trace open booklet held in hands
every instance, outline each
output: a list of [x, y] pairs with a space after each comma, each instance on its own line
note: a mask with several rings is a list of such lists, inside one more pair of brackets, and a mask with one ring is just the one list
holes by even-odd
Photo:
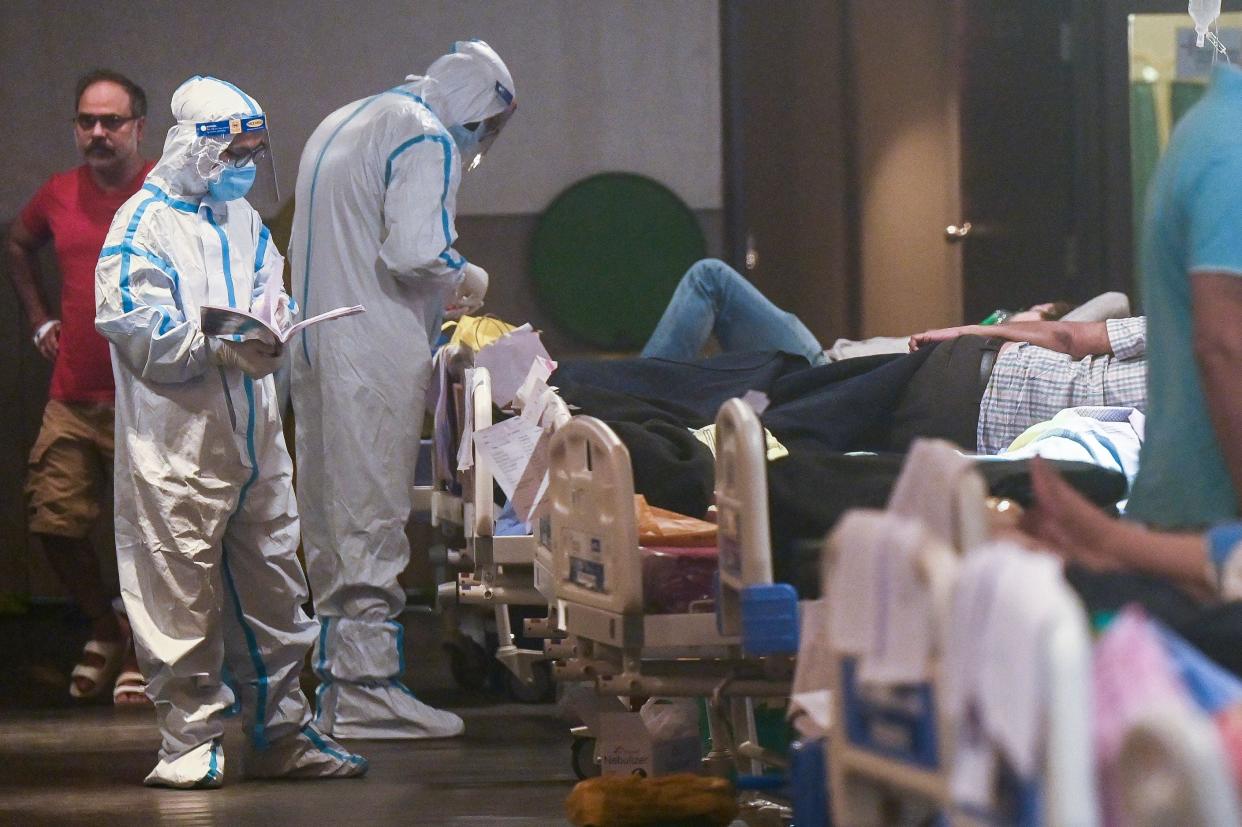
[[288, 310], [289, 298], [282, 292], [280, 280], [270, 280], [264, 292], [249, 310], [211, 305], [203, 305], [200, 309], [200, 327], [205, 335], [225, 337], [240, 341], [258, 339], [275, 346], [285, 344], [293, 335], [311, 325], [328, 320], [365, 312], [364, 306], [358, 305], [333, 309], [292, 324], [292, 315]]

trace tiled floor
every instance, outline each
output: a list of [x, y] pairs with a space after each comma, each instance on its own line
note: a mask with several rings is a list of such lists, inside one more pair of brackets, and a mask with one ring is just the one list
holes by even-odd
[[[80, 642], [77, 629], [60, 609], [44, 609], [20, 617], [0, 618], [0, 657], [9, 667], [0, 671], [0, 824], [144, 824], [311, 825], [366, 824], [541, 826], [566, 824], [561, 806], [573, 783], [567, 726], [553, 705], [520, 705], [487, 694], [456, 689], [438, 647], [437, 620], [428, 614], [407, 615], [408, 681], [424, 701], [453, 709], [466, 719], [466, 737], [436, 742], [348, 742], [370, 760], [371, 771], [364, 779], [321, 782], [240, 782], [227, 771], [223, 790], [186, 792], [146, 789], [139, 782], [155, 761], [158, 738], [150, 712], [115, 710], [109, 705], [75, 706], [66, 695], [67, 673]], [[226, 754], [241, 754], [241, 734], [235, 722], [226, 735]]]

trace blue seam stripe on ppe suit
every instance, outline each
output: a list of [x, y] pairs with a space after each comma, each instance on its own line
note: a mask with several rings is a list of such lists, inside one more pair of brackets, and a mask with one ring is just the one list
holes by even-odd
[[221, 253], [229, 306], [233, 309], [237, 307], [231, 271], [231, 266], [228, 241], [223, 229], [219, 226], [214, 217], [212, 210], [208, 207], [204, 207], [205, 218], [215, 230], [221, 242]]
[[191, 213], [197, 213], [199, 205], [191, 202], [175, 199], [154, 184], [148, 182], [143, 185], [142, 189], [150, 193], [164, 203], [172, 208], [182, 212]]
[[256, 672], [257, 694], [256, 707], [251, 740], [256, 748], [263, 749], [267, 745], [265, 729], [268, 681], [268, 676], [258, 649], [257, 640], [251, 627], [246, 623], [240, 601], [228, 561], [228, 547], [222, 542], [221, 547], [222, 570], [239, 624], [242, 628], [247, 644], [253, 667]]
[[261, 269], [262, 265], [270, 238], [270, 232], [265, 225], [261, 225], [254, 264], [254, 268], [256, 272]]
[[398, 657], [398, 679], [402, 679], [406, 668], [404, 645], [404, 627], [398, 620], [388, 620], [387, 622], [395, 628], [396, 632], [396, 646]]
[[209, 767], [202, 781], [207, 782], [214, 782], [219, 780], [218, 762], [217, 755], [217, 744], [214, 740], [209, 751], [210, 757]]
[[328, 632], [332, 617], [323, 617], [320, 622], [319, 647], [319, 657], [314, 672], [322, 680], [316, 691], [316, 707], [315, 720], [320, 720], [323, 706], [322, 699], [323, 694], [332, 681], [329, 675], [325, 672], [326, 660], [326, 652], [328, 641]]
[[441, 135], [419, 135], [399, 145], [389, 156], [386, 163], [384, 183], [386, 188], [389, 184], [391, 179], [393, 161], [408, 148], [425, 140], [430, 140], [439, 143], [444, 153], [444, 184], [441, 197], [441, 212], [442, 228], [445, 238], [446, 252], [440, 254], [439, 258], [444, 261], [451, 267], [459, 269], [466, 263], [464, 259], [454, 260], [447, 252], [447, 248], [451, 247], [451, 241], [449, 237], [449, 222], [447, 210], [445, 204], [447, 197], [451, 174], [451, 160], [452, 156], [448, 138]]
[[[343, 128], [368, 106], [386, 94], [395, 94], [409, 98], [425, 108], [439, 122], [438, 116], [422, 98], [398, 87], [374, 96], [365, 100], [337, 126], [321, 148], [316, 161], [311, 184], [308, 211], [306, 253], [304, 261], [302, 307], [309, 313], [309, 277], [312, 246], [314, 206], [318, 178], [321, 165], [327, 151]], [[442, 210], [442, 222], [446, 238], [446, 246], [451, 246], [448, 241], [448, 218], [443, 206], [447, 193], [451, 168], [451, 149], [445, 144], [445, 185], [441, 200]], [[385, 187], [390, 177], [391, 163], [396, 154], [409, 145], [408, 141], [388, 158], [388, 172], [385, 177]], [[306, 330], [302, 334], [302, 349], [305, 360], [309, 364], [309, 353]], [[466, 262], [463, 258], [458, 264], [445, 254], [440, 257], [451, 267], [459, 268], [464, 266]], [[441, 136], [437, 140], [446, 141], [447, 137]]]
[[[128, 258], [134, 256], [141, 257], [154, 265], [164, 273], [169, 276], [173, 283], [173, 297], [178, 309], [181, 310], [179, 294], [180, 288], [179, 275], [171, 263], [148, 251], [139, 249], [130, 244], [124, 243], [103, 248], [100, 253], [100, 260], [118, 254], [126, 256], [122, 267], [124, 275], [121, 283], [122, 301], [123, 307], [127, 305], [132, 310], [133, 304], [128, 282]], [[173, 325], [171, 314], [163, 307], [154, 307], [161, 315], [162, 319], [157, 331], [159, 335], [165, 334]]]
[[[306, 250], [303, 279], [304, 280], [302, 306], [309, 309], [309, 278], [313, 231], [313, 221], [315, 197], [320, 167], [328, 149], [342, 129], [369, 105], [379, 99], [379, 94], [365, 100], [339, 124], [324, 144], [316, 161], [311, 183], [308, 210]], [[309, 356], [306, 331], [302, 332], [302, 347], [305, 359], [309, 364]]]
[[[222, 541], [222, 556], [223, 572], [229, 588], [237, 617], [244, 634], [258, 684], [257, 705], [252, 740], [258, 748], [266, 746], [265, 729], [267, 694], [269, 680], [253, 630], [246, 621], [228, 562], [227, 550]], [[259, 474], [254, 438], [255, 414], [253, 380], [243, 376], [243, 384], [246, 394], [249, 410], [248, 414], [246, 447], [251, 466], [250, 476], [242, 486], [234, 516], [242, 510], [247, 493]]]
[[[197, 207], [188, 203], [172, 199], [157, 187], [151, 184], [144, 184], [142, 189], [151, 193], [151, 197], [141, 203], [134, 213], [128, 226], [119, 251], [122, 257], [119, 285], [121, 295], [123, 312], [130, 313], [134, 308], [129, 282], [130, 255], [134, 250], [131, 243], [138, 229], [142, 218], [150, 204], [158, 200], [178, 210], [185, 212], [197, 212]], [[170, 321], [161, 322], [160, 333], [166, 332], [165, 324]]]
[[[261, 747], [266, 744], [264, 732], [265, 726], [268, 677], [253, 630], [246, 621], [228, 562], [227, 548], [221, 543], [223, 572], [229, 587], [238, 621], [243, 631], [258, 684], [258, 694], [253, 739], [256, 745]], [[247, 492], [258, 477], [258, 465], [254, 439], [255, 421], [255, 410], [253, 380], [246, 376], [243, 381], [248, 407], [246, 438], [246, 448], [251, 467], [250, 475], [242, 487], [234, 516], [240, 512], [244, 505]], [[221, 242], [221, 256], [230, 307], [236, 307], [235, 291], [231, 274], [230, 251], [227, 236], [216, 221], [211, 208], [204, 208], [204, 213], [208, 222], [215, 230]]]
[[129, 270], [130, 266], [130, 255], [124, 248], [130, 246], [142, 218], [148, 206], [158, 200], [153, 196], [139, 205], [130, 221], [124, 237], [121, 254], [120, 283], [119, 281], [122, 303], [122, 312], [127, 313], [134, 311], [134, 305], [130, 288]]
[[317, 732], [308, 725], [302, 728], [302, 732], [312, 743], [317, 748], [333, 757], [355, 765], [366, 764], [366, 759], [359, 755], [355, 754], [348, 754], [340, 751], [329, 746]]
[[[441, 200], [441, 209], [442, 227], [445, 237], [446, 251], [438, 257], [452, 268], [459, 269], [467, 263], [464, 258], [454, 260], [447, 252], [447, 248], [451, 247], [451, 241], [449, 237], [448, 215], [444, 203], [447, 197], [451, 174], [451, 165], [452, 151], [446, 131], [438, 136], [420, 136], [399, 146], [388, 158], [385, 177], [385, 188], [391, 179], [391, 168], [393, 159], [405, 149], [423, 138], [430, 138], [440, 143], [444, 151], [444, 184]], [[439, 117], [421, 97], [396, 87], [389, 92], [410, 98], [425, 108], [439, 121]], [[441, 122], [441, 130], [445, 129]]]

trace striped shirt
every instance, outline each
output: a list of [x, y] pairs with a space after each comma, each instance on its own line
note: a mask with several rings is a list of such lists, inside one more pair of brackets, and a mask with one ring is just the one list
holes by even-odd
[[1063, 409], [1084, 406], [1132, 407], [1146, 412], [1146, 317], [1106, 320], [1112, 355], [1090, 356], [1076, 361], [1068, 355], [1026, 343], [1004, 348], [998, 355], [980, 404], [977, 439], [979, 453], [997, 454], [1032, 425], [1050, 419]]

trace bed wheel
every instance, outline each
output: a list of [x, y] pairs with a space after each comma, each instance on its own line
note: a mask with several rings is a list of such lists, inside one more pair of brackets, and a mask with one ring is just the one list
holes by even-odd
[[455, 682], [461, 689], [480, 690], [487, 688], [491, 663], [491, 659], [485, 650], [471, 639], [464, 638], [444, 645], [449, 658], [450, 670]]
[[571, 765], [576, 777], [581, 780], [601, 775], [601, 768], [595, 761], [594, 757], [596, 742], [596, 738], [575, 737], [571, 746]]
[[532, 665], [533, 684], [524, 684], [514, 673], [504, 669], [505, 687], [506, 694], [516, 702], [531, 704], [552, 702], [555, 698], [556, 690], [556, 683], [552, 680], [550, 662], [542, 661]]

